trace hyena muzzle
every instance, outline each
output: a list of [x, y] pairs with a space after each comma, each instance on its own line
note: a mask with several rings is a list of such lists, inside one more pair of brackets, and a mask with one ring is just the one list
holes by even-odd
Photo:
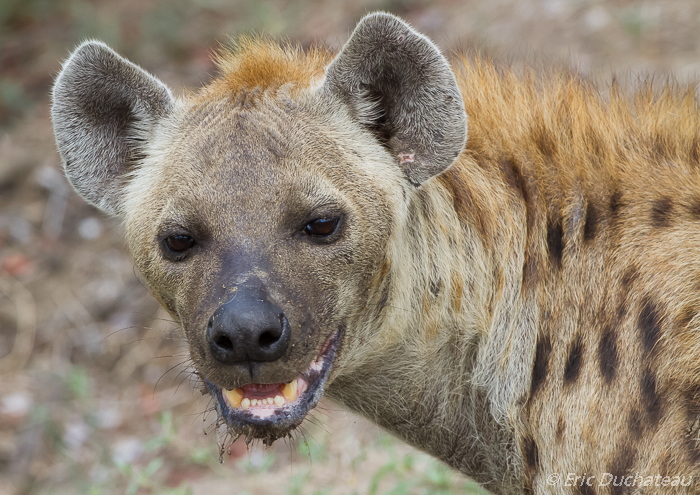
[[176, 98], [163, 83], [95, 40], [80, 45], [65, 63], [54, 85], [52, 116], [56, 139], [69, 181], [83, 198], [107, 213], [123, 218], [134, 263], [153, 294], [183, 328], [198, 376], [215, 401], [220, 421], [234, 435], [270, 443], [291, 433], [325, 394], [499, 493], [613, 493], [699, 490], [693, 479], [700, 467], [700, 284], [700, 115], [693, 94], [670, 89], [641, 91], [632, 105], [614, 89], [607, 101], [574, 74], [519, 78], [486, 62], [463, 60], [457, 77], [433, 43], [390, 14], [365, 16], [338, 55], [317, 48], [305, 52], [259, 39], [241, 39], [235, 47], [218, 55], [219, 77], [195, 93]]

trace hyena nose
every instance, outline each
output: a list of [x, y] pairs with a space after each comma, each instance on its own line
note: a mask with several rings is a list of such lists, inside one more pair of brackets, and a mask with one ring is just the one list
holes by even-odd
[[284, 355], [289, 345], [291, 330], [288, 319], [281, 310], [268, 301], [239, 298], [235, 298], [218, 308], [209, 320], [207, 331], [207, 339], [210, 351], [215, 360], [225, 365], [252, 362], [268, 362], [277, 360]]

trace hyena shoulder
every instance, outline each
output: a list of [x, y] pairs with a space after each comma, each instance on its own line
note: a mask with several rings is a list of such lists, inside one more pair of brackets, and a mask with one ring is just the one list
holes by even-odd
[[[523, 268], [513, 285], [519, 297], [507, 310], [527, 312], [532, 335], [523, 332], [515, 341], [528, 337], [532, 361], [520, 414], [524, 415], [521, 444], [527, 483], [544, 491], [548, 475], [562, 472], [562, 466], [580, 466], [602, 486], [644, 471], [646, 476], [697, 476], [700, 469], [698, 435], [700, 367], [696, 362], [700, 351], [700, 295], [698, 291], [700, 224], [700, 113], [694, 84], [648, 82], [627, 93], [614, 85], [606, 95], [578, 76], [568, 73], [521, 78], [478, 61], [463, 65], [466, 77], [458, 78], [471, 124], [466, 155], [443, 178], [449, 184], [468, 184], [476, 169], [499, 184], [508, 200], [499, 210], [481, 200], [472, 203], [482, 226], [481, 236], [492, 246], [504, 237], [497, 230], [498, 217], [512, 216], [523, 233]], [[508, 375], [506, 363], [519, 355], [496, 361], [508, 339], [509, 322], [492, 329], [489, 366], [477, 367], [477, 378], [490, 385], [495, 404], [502, 400], [505, 411], [516, 395], [505, 396], [508, 385], [493, 378]]]

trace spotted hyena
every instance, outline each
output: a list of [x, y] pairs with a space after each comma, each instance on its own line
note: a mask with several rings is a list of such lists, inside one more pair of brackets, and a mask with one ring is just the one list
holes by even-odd
[[154, 295], [183, 327], [197, 372], [232, 434], [272, 442], [291, 433], [324, 394], [478, 481], [495, 493], [546, 493], [699, 492], [700, 460], [700, 112], [693, 88], [643, 86], [634, 97], [624, 97], [616, 86], [603, 97], [590, 83], [571, 73], [520, 76], [482, 60], [457, 59], [453, 70], [433, 43], [390, 14], [365, 16], [338, 55], [317, 48], [308, 52], [258, 39], [245, 39], [218, 57], [220, 76], [197, 92], [176, 98], [164, 84], [97, 41], [84, 42], [67, 60], [54, 86], [52, 115], [57, 143], [71, 184], [89, 203], [124, 220], [133, 260]]

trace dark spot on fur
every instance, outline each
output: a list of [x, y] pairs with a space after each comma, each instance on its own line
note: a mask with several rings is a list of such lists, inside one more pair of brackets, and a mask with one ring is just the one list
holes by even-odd
[[379, 273], [378, 274], [376, 278], [376, 282], [373, 283], [377, 285], [377, 286], [382, 283], [389, 272], [391, 267], [391, 262], [387, 259], [385, 258], [382, 262]]
[[688, 305], [683, 308], [677, 318], [676, 323], [679, 328], [683, 329], [688, 327], [690, 323], [697, 313], [694, 307]]
[[520, 169], [513, 158], [504, 158], [499, 161], [499, 165], [504, 176], [504, 178], [509, 187], [517, 193], [521, 198], [527, 202], [528, 196], [526, 184]]
[[652, 430], [656, 429], [663, 414], [663, 400], [657, 391], [656, 378], [654, 374], [648, 369], [644, 371], [641, 381], [642, 404], [646, 411], [647, 426]]
[[691, 466], [697, 466], [700, 462], [700, 442], [698, 442], [697, 437], [691, 436], [687, 437], [687, 447], [689, 462]]
[[534, 439], [530, 434], [524, 438], [523, 445], [525, 453], [525, 457], [527, 466], [530, 471], [536, 471], [539, 463], [538, 453], [538, 449], [536, 443]]
[[596, 206], [589, 202], [587, 206], [585, 222], [583, 234], [584, 241], [591, 241], [595, 237], [599, 222], [599, 212]]
[[424, 219], [428, 220], [429, 224], [433, 216], [433, 207], [431, 199], [429, 195], [425, 189], [420, 189], [418, 195], [420, 202], [421, 212]]
[[597, 128], [590, 126], [586, 128], [585, 136], [586, 144], [586, 148], [594, 154], [599, 157], [605, 156], [605, 150], [604, 143], [605, 141], [600, 132]]
[[601, 482], [584, 470], [585, 476], [584, 480], [578, 480], [574, 487], [574, 493], [582, 495], [595, 495], [596, 493], [595, 486]]
[[387, 304], [392, 285], [391, 280], [391, 273], [387, 273], [383, 280], [380, 296], [376, 306], [377, 310], [377, 314], [381, 313]]
[[650, 298], [645, 298], [642, 304], [642, 308], [638, 320], [638, 326], [641, 333], [641, 337], [644, 348], [647, 353], [653, 352], [659, 340], [661, 333], [661, 317], [658, 309], [655, 303]]
[[629, 412], [627, 423], [628, 428], [628, 432], [630, 436], [633, 440], [637, 441], [642, 438], [645, 430], [644, 416], [642, 411], [635, 405]]
[[487, 234], [488, 227], [485, 219], [481, 212], [477, 207], [468, 184], [454, 166], [437, 178], [449, 192], [453, 199], [453, 204], [458, 217], [472, 222], [475, 228], [481, 233], [483, 241], [487, 242], [491, 238]]
[[628, 308], [628, 303], [626, 295], [627, 294], [621, 293], [620, 298], [616, 312], [615, 317], [616, 315], [616, 323], [618, 326], [622, 325], [627, 314]]
[[618, 365], [617, 336], [616, 332], [610, 325], [606, 325], [602, 333], [598, 348], [598, 354], [600, 370], [601, 374], [606, 382], [606, 383], [610, 384], [615, 377]]
[[689, 210], [691, 215], [693, 216], [695, 220], [700, 220], [700, 196], [697, 196], [693, 198], [692, 202], [689, 206]]
[[442, 280], [439, 279], [436, 281], [432, 279], [430, 281], [430, 291], [432, 295], [436, 298], [437, 298], [441, 291], [442, 285]]
[[582, 364], [584, 347], [583, 336], [580, 334], [575, 337], [570, 346], [567, 360], [564, 372], [564, 381], [565, 385], [571, 385], [576, 382], [580, 374]]
[[616, 218], [620, 211], [623, 205], [621, 192], [619, 190], [615, 190], [612, 194], [610, 198], [609, 206], [612, 218]]
[[531, 387], [530, 394], [532, 398], [545, 380], [548, 372], [548, 365], [552, 347], [549, 336], [541, 336], [538, 340], [536, 348], [536, 352], [531, 379]]
[[670, 223], [670, 216], [672, 213], [673, 207], [673, 203], [671, 199], [667, 197], [663, 197], [654, 201], [651, 210], [651, 219], [652, 225], [656, 228], [661, 228], [668, 227]]
[[563, 252], [563, 229], [561, 217], [557, 216], [556, 218], [549, 218], [547, 226], [547, 242], [551, 263], [558, 268], [561, 268]]
[[692, 141], [690, 149], [690, 158], [691, 164], [697, 166], [700, 162], [700, 137], [695, 136]]
[[540, 259], [538, 255], [531, 252], [525, 252], [525, 261], [523, 267], [523, 286], [529, 288], [534, 289], [537, 285], [539, 281], [539, 270], [540, 266], [539, 259]]
[[[633, 475], [632, 471], [636, 458], [636, 454], [635, 449], [628, 444], [623, 444], [621, 448], [614, 454], [612, 463], [607, 472], [613, 475], [613, 481], [615, 477], [619, 480], [626, 476]], [[630, 487], [624, 485], [624, 483], [611, 483], [611, 493], [614, 495], [631, 493]]]
[[625, 271], [621, 279], [621, 283], [626, 292], [630, 292], [632, 288], [633, 283], [638, 279], [639, 274], [636, 266], [629, 266]]
[[689, 422], [693, 423], [700, 415], [700, 383], [696, 383], [686, 391], [684, 393], [687, 411], [687, 418]]
[[557, 148], [556, 143], [543, 123], [541, 123], [533, 128], [532, 135], [535, 143], [544, 157], [550, 158], [555, 155]]
[[562, 416], [561, 418], [561, 415], [558, 419], [556, 431], [556, 438], [557, 442], [561, 442], [562, 439], [566, 429], [566, 424]]
[[686, 419], [687, 429], [685, 433], [685, 439], [690, 465], [694, 466], [700, 464], [700, 442], [697, 440], [700, 433], [700, 383], [694, 383], [683, 392], [684, 405], [686, 410]]

